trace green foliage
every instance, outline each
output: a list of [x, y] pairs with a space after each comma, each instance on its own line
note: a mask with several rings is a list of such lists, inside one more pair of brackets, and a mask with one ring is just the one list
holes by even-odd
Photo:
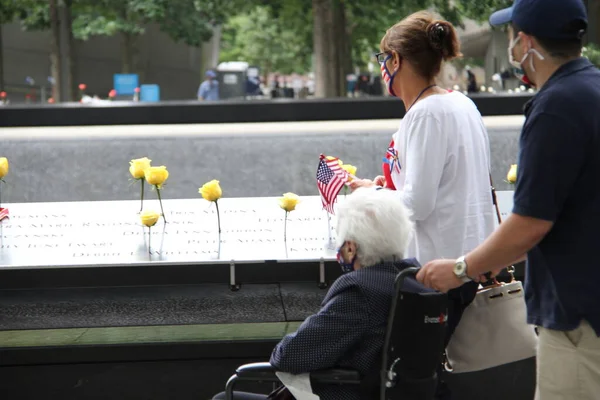
[[150, 23], [155, 23], [176, 42], [182, 42], [191, 46], [198, 46], [212, 36], [214, 25], [222, 23], [230, 9], [236, 6], [238, 0], [179, 0], [175, 1], [167, 0], [74, 0], [79, 3], [79, 8], [74, 12], [73, 31], [76, 38], [87, 40], [90, 36], [101, 35], [110, 36], [120, 32], [132, 35], [139, 35], [144, 33], [144, 27]]
[[459, 71], [463, 69], [467, 66], [475, 67], [475, 66], [484, 68], [485, 64], [485, 58], [464, 57], [453, 60], [452, 62], [454, 65]]
[[155, 20], [160, 24], [161, 30], [169, 35], [175, 42], [182, 42], [191, 46], [200, 46], [201, 43], [211, 38], [214, 25], [222, 23], [225, 18], [223, 7], [219, 7], [219, 1], [188, 0], [177, 2], [162, 0], [163, 11], [161, 16]]
[[75, 0], [74, 4], [72, 25], [73, 29], [73, 34], [76, 39], [86, 40], [93, 36], [110, 36], [120, 33], [124, 33], [134, 35], [138, 35], [144, 33], [144, 25], [162, 17], [163, 11], [159, 0]]
[[487, 21], [493, 12], [512, 6], [514, 0], [462, 0], [456, 2], [457, 10], [460, 16], [480, 22]]
[[[15, 0], [13, 1], [15, 16], [20, 19], [23, 29], [31, 31], [51, 29], [50, 28], [49, 2], [46, 0]], [[11, 3], [11, 0], [1, 0], [4, 6], [5, 3]]]
[[310, 14], [300, 9], [296, 9], [295, 16], [288, 17], [288, 13], [293, 13], [296, 6], [302, 6], [302, 1], [285, 3], [275, 12], [270, 7], [259, 5], [247, 12], [230, 18], [224, 27], [220, 61], [245, 61], [252, 65], [258, 65], [263, 72], [268, 71], [285, 73], [300, 72], [305, 72], [309, 69], [312, 50], [312, 43]]
[[456, 3], [445, 0], [396, 0], [374, 3], [367, 0], [351, 0], [346, 2], [349, 18], [349, 32], [351, 36], [353, 59], [357, 66], [364, 67], [369, 61], [373, 61], [372, 55], [379, 50], [379, 43], [388, 28], [414, 12], [426, 9], [435, 9], [442, 17], [461, 27], [462, 21], [461, 9], [452, 4]]
[[588, 58], [593, 64], [600, 68], [600, 47], [594, 44], [591, 43], [589, 44], [583, 48], [582, 54], [583, 56]]
[[[239, 7], [240, 0], [66, 0], [58, 0], [68, 2], [71, 6], [73, 36], [77, 39], [86, 40], [93, 36], [112, 36], [119, 33], [134, 35], [144, 34], [146, 24], [155, 23], [176, 42], [183, 42], [192, 46], [197, 46], [212, 36], [214, 24], [222, 23], [229, 12], [235, 7]], [[45, 30], [50, 28], [49, 6], [47, 0], [0, 0], [0, 22], [10, 20], [17, 14], [25, 30]]]
[[22, 8], [17, 0], [0, 0], [0, 24], [12, 22], [15, 18], [17, 16], [22, 12]]
[[[312, 49], [312, 0], [253, 0], [251, 9], [245, 8], [236, 13], [226, 24], [223, 32], [222, 61], [245, 60], [253, 64], [264, 65], [269, 63], [282, 72], [289, 70], [299, 70], [304, 66], [308, 71], [309, 59]], [[446, 19], [458, 26], [462, 26], [463, 18], [469, 18], [484, 22], [492, 12], [511, 4], [512, 0], [453, 1], [445, 0], [390, 0], [386, 1], [356, 0], [342, 0], [347, 14], [347, 34], [350, 39], [353, 63], [363, 69], [378, 50], [380, 40], [386, 29], [417, 10], [434, 9]], [[285, 49], [290, 52], [282, 54], [276, 51]], [[282, 43], [284, 37], [290, 43]]]

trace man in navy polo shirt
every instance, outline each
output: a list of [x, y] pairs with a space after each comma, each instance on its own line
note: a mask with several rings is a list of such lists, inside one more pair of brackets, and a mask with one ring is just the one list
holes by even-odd
[[539, 326], [538, 371], [538, 386], [541, 400], [568, 399], [600, 399], [600, 247], [600, 71], [581, 55], [582, 37], [587, 27], [586, 11], [582, 0], [516, 0], [511, 8], [494, 13], [489, 20], [493, 26], [511, 23], [509, 55], [516, 73], [524, 81], [537, 87], [540, 91], [525, 107], [526, 120], [521, 134], [513, 212], [489, 238], [477, 248], [457, 260], [435, 260], [424, 266], [416, 278], [428, 286], [445, 292], [489, 271], [495, 272], [527, 256], [525, 296], [529, 323]]

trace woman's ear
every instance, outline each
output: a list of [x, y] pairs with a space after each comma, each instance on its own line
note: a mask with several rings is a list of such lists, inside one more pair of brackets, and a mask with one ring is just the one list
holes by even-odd
[[401, 58], [399, 54], [395, 51], [392, 52], [393, 66], [394, 70], [399, 70], [401, 63]]

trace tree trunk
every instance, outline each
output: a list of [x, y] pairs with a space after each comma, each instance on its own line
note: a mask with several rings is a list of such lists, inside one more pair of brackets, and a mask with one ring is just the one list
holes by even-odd
[[331, 0], [331, 14], [329, 27], [330, 31], [329, 48], [331, 61], [330, 68], [334, 87], [332, 88], [333, 92], [329, 97], [337, 97], [342, 95], [342, 89], [345, 80], [342, 76], [341, 71], [341, 50], [340, 45], [342, 33], [340, 29], [341, 0]]
[[57, 0], [49, 0], [49, 8], [51, 31], [51, 52], [50, 56], [51, 62], [51, 74], [54, 81], [52, 96], [55, 102], [61, 102], [61, 70], [62, 72], [60, 56], [60, 31]]
[[345, 0], [336, 0], [338, 4], [335, 6], [334, 41], [337, 52], [337, 63], [336, 70], [339, 82], [338, 95], [345, 97], [347, 94], [347, 81], [346, 76], [352, 72], [352, 62], [350, 42], [348, 34]]
[[269, 60], [265, 62], [264, 67], [261, 72], [262, 73], [264, 78], [263, 79], [264, 84], [267, 89], [270, 90], [270, 88], [268, 79], [270, 72], [271, 74], [272, 66], [270, 60]]
[[67, 24], [68, 44], [68, 52], [66, 53], [66, 57], [68, 64], [67, 78], [71, 101], [78, 101], [79, 97], [79, 93], [76, 69], [76, 58], [75, 41], [73, 36], [72, 21], [72, 0], [67, 0], [66, 18], [65, 23]]
[[76, 98], [73, 79], [73, 67], [72, 52], [73, 40], [72, 27], [71, 0], [66, 0], [60, 3], [58, 12], [60, 23], [59, 27], [60, 37], [61, 74], [61, 91], [62, 101], [72, 101]]
[[339, 81], [337, 78], [336, 69], [338, 65], [334, 40], [334, 9], [333, 11], [334, 1], [340, 0], [313, 0], [313, 44], [315, 55], [315, 97], [336, 97], [339, 93]]
[[328, 52], [325, 34], [326, 29], [325, 12], [325, 4], [328, 0], [312, 0], [313, 22], [313, 50], [315, 55], [314, 60], [315, 88], [315, 97], [320, 98], [325, 97], [325, 86], [327, 78], [326, 65], [328, 58]]
[[340, 48], [342, 49], [341, 54], [341, 61], [342, 75], [344, 78], [344, 91], [343, 95], [346, 95], [346, 91], [345, 84], [347, 86], [346, 75], [353, 73], [354, 66], [353, 63], [351, 39], [351, 30], [348, 24], [347, 15], [347, 11], [345, 5], [345, 0], [342, 3], [342, 11], [340, 15], [341, 19], [340, 20], [341, 41]]

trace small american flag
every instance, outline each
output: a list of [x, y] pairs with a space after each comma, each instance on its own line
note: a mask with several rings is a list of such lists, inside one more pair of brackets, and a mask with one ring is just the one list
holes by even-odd
[[339, 193], [349, 178], [348, 173], [340, 166], [337, 158], [326, 160], [324, 156], [321, 157], [317, 171], [317, 186], [320, 192], [323, 206], [330, 214], [334, 214], [334, 210], [333, 205]]

